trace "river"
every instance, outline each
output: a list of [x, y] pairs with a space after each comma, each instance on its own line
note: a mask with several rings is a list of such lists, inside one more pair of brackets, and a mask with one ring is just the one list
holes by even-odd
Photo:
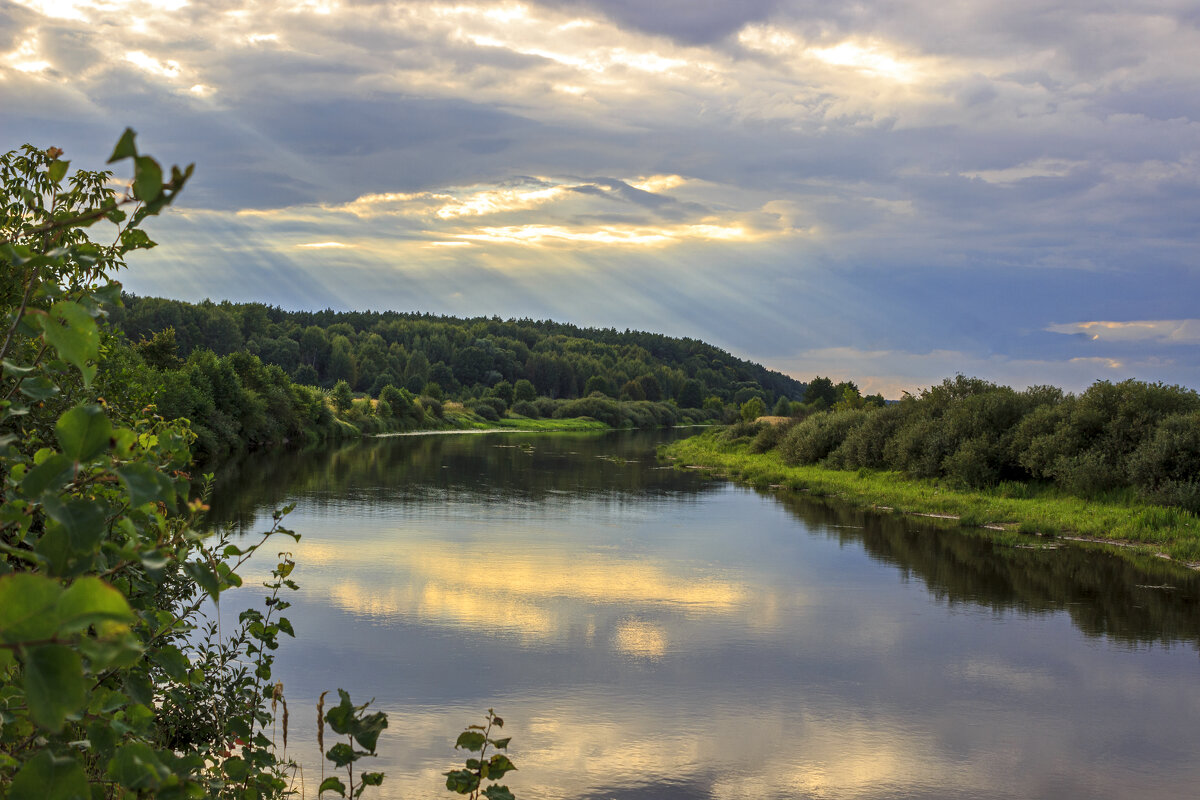
[[[1096, 547], [1034, 549], [919, 520], [849, 510], [800, 496], [782, 496], [665, 467], [655, 459], [654, 445], [678, 432], [401, 437], [366, 441], [327, 452], [266, 454], [230, 465], [218, 475], [211, 515], [244, 531], [263, 530], [274, 506], [297, 503], [286, 524], [303, 535], [300, 542], [279, 541], [297, 560], [291, 618], [298, 635], [280, 648], [276, 668], [290, 706], [289, 755], [304, 763], [306, 795], [314, 798], [320, 772], [314, 729], [316, 697], [339, 686], [390, 715], [373, 768], [388, 773], [383, 786], [364, 797], [403, 798], [448, 797], [442, 773], [462, 764], [453, 739], [492, 706], [504, 718], [517, 770], [503, 780], [521, 800], [672, 798], [1192, 798], [1200, 785], [1200, 576], [1155, 559], [1128, 560]], [[245, 572], [248, 588], [263, 580], [266, 562]], [[236, 603], [226, 602], [221, 614], [234, 619]]]

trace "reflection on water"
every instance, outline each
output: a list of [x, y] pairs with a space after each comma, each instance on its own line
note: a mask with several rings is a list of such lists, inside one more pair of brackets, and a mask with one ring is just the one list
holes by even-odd
[[[425, 437], [364, 442], [332, 453], [251, 459], [221, 475], [213, 515], [251, 528], [273, 505], [298, 501], [289, 525], [304, 535], [295, 549], [302, 588], [292, 612], [300, 638], [284, 647], [278, 663], [293, 709], [339, 685], [389, 711], [392, 725], [381, 740], [385, 797], [438, 797], [457, 731], [491, 705], [506, 717], [520, 771], [505, 781], [524, 798], [993, 797], [1176, 797], [1191, 792], [1200, 773], [1191, 757], [1200, 741], [1200, 701], [1194, 695], [1200, 627], [1198, 576], [1151, 559], [1139, 564], [1076, 547], [1048, 551], [999, 546], [981, 537], [789, 497], [781, 498], [662, 468], [652, 457], [657, 434]], [[299, 731], [295, 756], [315, 765], [315, 745]]]

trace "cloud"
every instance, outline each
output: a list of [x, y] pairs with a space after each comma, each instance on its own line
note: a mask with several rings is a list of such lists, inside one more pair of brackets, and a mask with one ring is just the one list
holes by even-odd
[[1200, 344], [1200, 319], [1178, 319], [1176, 320], [1149, 320], [1122, 322], [1096, 321], [1056, 324], [1048, 326], [1046, 330], [1054, 333], [1083, 335], [1093, 341], [1116, 342], [1143, 342], [1150, 341], [1167, 344], [1192, 345]]
[[[101, 164], [123, 126], [136, 127], [142, 147], [169, 162], [198, 164], [184, 198], [189, 263], [156, 249], [157, 272], [189, 271], [179, 282], [137, 266], [130, 282], [145, 290], [231, 293], [324, 306], [335, 298], [391, 298], [502, 315], [538, 309], [578, 321], [601, 311], [646, 328], [670, 326], [763, 359], [827, 348], [962, 353], [965, 365], [1105, 358], [1196, 385], [1198, 360], [1165, 338], [1103, 335], [1093, 345], [1051, 332], [1060, 320], [1164, 320], [1188, 318], [1185, 299], [1200, 291], [1196, 221], [1200, 214], [1199, 29], [1186, 13], [1148, 2], [1093, 7], [987, 2], [949, 9], [909, 0], [836, 5], [766, 0], [737, 3], [541, 2], [250, 3], [32, 0], [0, 7], [0, 130], [7, 141], [59, 145], [76, 164]], [[454, 286], [443, 294], [431, 278], [412, 294], [401, 281], [436, 272]], [[581, 307], [577, 298], [598, 288], [613, 301]], [[230, 258], [242, 262], [241, 282], [225, 282]], [[638, 300], [622, 306], [615, 292], [636, 287]], [[515, 275], [539, 275], [537, 285], [522, 284]], [[333, 240], [346, 248], [302, 248]]]

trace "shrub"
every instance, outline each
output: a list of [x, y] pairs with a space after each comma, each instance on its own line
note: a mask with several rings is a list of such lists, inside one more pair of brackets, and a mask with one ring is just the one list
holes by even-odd
[[535, 419], [540, 418], [541, 414], [536, 404], [528, 401], [517, 401], [512, 408], [512, 412], [528, 418]]
[[436, 419], [440, 419], [444, 418], [444, 408], [442, 402], [430, 396], [421, 396], [419, 400], [421, 407], [430, 415]]
[[791, 427], [780, 443], [778, 448], [785, 463], [793, 465], [802, 464], [814, 464], [824, 459], [842, 443], [852, 429], [863, 423], [871, 412], [861, 409], [848, 409], [819, 414], [815, 414]]
[[766, 424], [752, 440], [749, 449], [753, 453], [763, 453], [775, 448], [794, 423], [785, 423], [781, 424]]
[[861, 424], [850, 430], [840, 445], [829, 456], [830, 464], [845, 469], [864, 467], [870, 469], [883, 469], [889, 466], [885, 454], [888, 443], [905, 420], [908, 408], [901, 403], [872, 410], [863, 420]]
[[731, 443], [748, 440], [758, 435], [768, 423], [749, 421], [739, 419], [738, 421], [725, 428], [720, 434], [722, 438]]
[[1128, 460], [1128, 476], [1131, 483], [1144, 490], [1152, 491], [1167, 483], [1177, 483], [1191, 484], [1200, 474], [1200, 412], [1171, 415], [1158, 424], [1152, 436], [1146, 438]]
[[500, 416], [496, 411], [493, 406], [481, 403], [474, 405], [470, 408], [475, 414], [488, 421], [495, 422], [499, 420]]

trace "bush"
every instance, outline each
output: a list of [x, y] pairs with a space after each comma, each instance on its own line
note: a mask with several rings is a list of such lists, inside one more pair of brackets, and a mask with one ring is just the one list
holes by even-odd
[[419, 398], [420, 406], [430, 415], [436, 419], [444, 419], [444, 408], [442, 402], [430, 396], [423, 396]]
[[861, 409], [848, 409], [813, 415], [791, 427], [780, 443], [778, 448], [785, 463], [793, 465], [818, 463], [840, 446], [851, 430], [863, 423], [871, 412]]
[[1145, 498], [1151, 502], [1171, 506], [1176, 506], [1195, 514], [1200, 515], [1200, 479], [1166, 479], [1151, 489], [1145, 489], [1142, 493]]
[[782, 424], [766, 424], [752, 440], [749, 447], [751, 453], [763, 453], [775, 448], [794, 423], [784, 423]]
[[589, 417], [605, 423], [611, 427], [617, 428], [622, 427], [623, 419], [620, 406], [617, 401], [594, 395], [590, 397], [562, 402], [553, 413], [554, 418], [566, 418]]
[[468, 407], [475, 409], [482, 407], [488, 407], [496, 414], [497, 418], [505, 413], [507, 409], [507, 404], [501, 397], [482, 397], [468, 403]]
[[905, 420], [908, 407], [903, 404], [897, 404], [870, 411], [861, 424], [849, 431], [842, 443], [829, 457], [830, 465], [843, 469], [867, 468], [872, 469], [885, 469], [889, 466], [885, 453], [888, 444]]
[[748, 440], [758, 435], [768, 424], [764, 422], [749, 421], [740, 419], [727, 427], [720, 434], [722, 438], [731, 443]]
[[[1168, 483], [1191, 485], [1200, 473], [1200, 411], [1187, 414], [1176, 414], [1168, 417], [1159, 423], [1152, 436], [1144, 440], [1128, 461], [1128, 478], [1132, 484], [1146, 491], [1153, 491]], [[1187, 496], [1188, 489], [1175, 489], [1183, 492], [1183, 496]]]
[[538, 419], [541, 415], [537, 405], [528, 401], [517, 401], [511, 409], [513, 413], [533, 419]]
[[538, 416], [542, 418], [553, 418], [560, 402], [547, 397], [539, 397], [533, 402], [538, 411]]
[[473, 413], [488, 421], [495, 422], [499, 420], [500, 416], [496, 411], [493, 406], [486, 404], [478, 404], [471, 407]]

